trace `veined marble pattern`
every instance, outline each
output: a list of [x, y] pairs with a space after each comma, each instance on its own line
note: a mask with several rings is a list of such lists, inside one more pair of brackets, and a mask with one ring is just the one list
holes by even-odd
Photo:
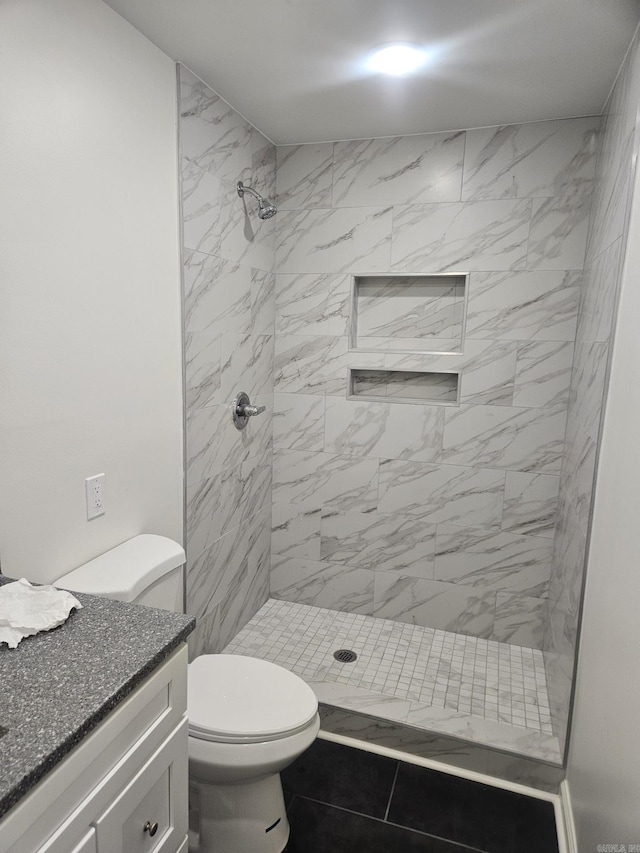
[[617, 304], [617, 295], [622, 249], [622, 238], [619, 238], [591, 263], [586, 271], [579, 313], [576, 340], [581, 343], [587, 341], [608, 341], [613, 327], [614, 314]]
[[387, 706], [383, 716], [374, 717], [357, 708], [357, 698], [352, 711], [350, 691], [344, 686], [334, 682], [326, 686], [344, 689], [335, 696], [334, 704], [320, 702], [321, 729], [325, 732], [346, 736], [368, 743], [399, 750], [405, 753], [434, 760], [453, 767], [458, 767], [554, 793], [558, 791], [565, 774], [560, 763], [557, 739], [549, 735], [542, 735], [534, 730], [511, 726], [457, 713], [445, 712], [439, 709], [433, 721], [423, 714], [423, 723], [427, 728], [407, 724], [394, 716], [397, 705]]
[[320, 562], [321, 534], [321, 521], [322, 513], [321, 508], [301, 508], [300, 506], [283, 503], [272, 503], [272, 526], [271, 549], [275, 555], [286, 557], [297, 557]]
[[520, 644], [536, 649], [542, 649], [544, 641], [544, 630], [548, 615], [548, 600], [522, 595], [515, 595], [504, 592], [498, 592], [496, 598], [496, 613], [494, 626], [493, 639], [500, 642]]
[[639, 48], [637, 39], [627, 54], [608, 102], [605, 106], [601, 150], [596, 177], [597, 192], [594, 202], [594, 220], [588, 258], [596, 258], [615, 240], [625, 233], [628, 201], [633, 173], [633, 156], [634, 134], [637, 118], [637, 81]]
[[379, 139], [367, 139], [334, 143], [333, 184], [333, 207], [339, 207], [396, 204], [456, 201], [460, 200], [465, 136], [463, 132], [438, 133]]
[[268, 599], [269, 593], [268, 567], [269, 563], [268, 547], [270, 507], [266, 507], [248, 523], [245, 536], [246, 560], [236, 578], [236, 583], [230, 594], [219, 603], [219, 646], [211, 651], [219, 651], [236, 635]]
[[540, 474], [532, 474], [507, 470], [506, 475], [502, 521], [502, 529], [514, 533], [526, 534], [553, 539], [558, 500], [559, 476]]
[[[251, 184], [265, 197], [274, 200], [276, 195], [276, 178], [277, 156], [276, 149], [272, 142], [261, 133], [255, 127], [251, 126]], [[234, 178], [231, 183], [235, 183]]]
[[448, 270], [463, 271], [523, 269], [526, 263], [532, 200], [528, 199], [421, 205], [402, 205], [394, 208], [393, 235], [391, 250], [391, 265], [394, 270], [405, 272], [421, 272], [427, 269], [443, 272]]
[[[482, 742], [510, 749], [525, 732], [532, 733], [527, 743], [529, 754], [559, 763], [560, 755], [552, 733], [543, 656], [538, 650], [416, 626], [398, 624], [384, 619], [270, 599], [223, 651], [266, 659], [292, 670], [313, 687], [320, 701], [391, 720], [408, 722], [413, 726]], [[345, 665], [332, 658], [333, 649], [353, 648], [359, 656], [355, 663]], [[481, 724], [475, 729], [474, 720]]]
[[607, 361], [613, 335], [614, 319], [618, 295], [621, 256], [628, 232], [628, 205], [634, 173], [634, 153], [640, 80], [640, 44], [636, 38], [629, 51], [604, 111], [601, 151], [598, 160], [589, 240], [586, 251], [587, 265], [578, 326], [558, 515], [549, 599], [549, 618], [545, 635], [546, 658], [549, 666], [549, 694], [553, 717], [563, 748], [568, 720], [579, 616], [579, 601], [583, 578], [589, 516], [593, 495], [593, 474], [601, 424], [600, 417], [607, 377]]
[[344, 209], [308, 209], [280, 212], [278, 225], [276, 255], [277, 269], [281, 274], [300, 273], [326, 273], [387, 271], [390, 264], [392, 207], [361, 207]]
[[568, 402], [574, 351], [574, 344], [565, 342], [527, 341], [518, 343], [516, 372], [514, 386], [513, 405], [534, 408], [554, 407], [560, 405], [566, 406]]
[[291, 503], [307, 507], [328, 506], [361, 512], [367, 512], [377, 509], [378, 463], [377, 459], [326, 453], [319, 453], [291, 450], [277, 450], [274, 454], [273, 477], [273, 497], [275, 502]]
[[459, 353], [461, 349], [461, 338], [446, 338], [426, 336], [422, 337], [367, 337], [360, 335], [357, 338], [357, 346], [352, 348], [353, 352], [361, 353], [374, 352], [377, 356], [375, 363], [379, 366], [385, 353], [392, 353], [396, 352], [402, 355], [417, 354], [423, 356], [420, 366], [424, 366], [424, 357], [434, 354], [444, 354]]
[[262, 574], [268, 578], [268, 569], [260, 563], [264, 559], [265, 537], [269, 529], [268, 518], [271, 508], [267, 506], [249, 518], [245, 525], [238, 526], [217, 540], [197, 557], [190, 561], [187, 571], [187, 612], [199, 618], [210, 613], [215, 605], [237, 594], [247, 576], [262, 568]]
[[583, 195], [560, 198], [534, 199], [533, 203], [527, 259], [527, 268], [555, 270], [582, 269], [584, 264], [591, 206], [591, 197]]
[[551, 567], [552, 543], [547, 539], [530, 536], [516, 535], [500, 531], [450, 525], [439, 525], [437, 529], [435, 556], [435, 579], [455, 583], [523, 594], [539, 598], [547, 595]]
[[349, 310], [350, 275], [325, 275], [299, 274], [297, 275], [277, 275], [276, 280], [276, 330], [279, 335], [318, 335], [345, 336], [347, 333]]
[[280, 392], [306, 394], [327, 394], [344, 395], [346, 386], [348, 342], [346, 337], [299, 335], [276, 335], [274, 375], [275, 391]]
[[[246, 212], [234, 186], [238, 178], [256, 186], [266, 197], [275, 195], [275, 147], [187, 69], [180, 67], [180, 136], [183, 215], [184, 310], [187, 416], [186, 448], [187, 452], [187, 600], [189, 611], [198, 616], [198, 631], [190, 652], [218, 652], [267, 599], [270, 567], [272, 407], [275, 287], [274, 283], [275, 225], [260, 222], [253, 208]], [[267, 406], [267, 411], [239, 433], [232, 425], [230, 404], [238, 390], [250, 391], [254, 404]]]
[[462, 343], [462, 328], [464, 312], [464, 279], [456, 276], [426, 277], [411, 276], [401, 277], [379, 277], [356, 279], [354, 312], [355, 330], [353, 346], [370, 346], [370, 338], [387, 338], [391, 347], [399, 339], [418, 339], [422, 342], [415, 348], [421, 350], [434, 349], [433, 339], [456, 339], [451, 351], [460, 351]]
[[566, 462], [563, 471], [566, 494], [579, 521], [583, 532], [587, 535], [593, 494], [595, 472], [598, 446], [595, 440], [590, 436], [577, 424], [571, 435], [571, 443], [568, 449]]
[[249, 333], [251, 325], [252, 268], [242, 265], [234, 265], [217, 257], [200, 252], [186, 250], [184, 261], [185, 313], [184, 323], [185, 329], [191, 332], [210, 331], [220, 335], [224, 332]]
[[283, 599], [316, 606], [347, 610], [352, 613], [360, 613], [371, 614], [373, 607], [374, 585], [374, 573], [367, 569], [322, 561], [316, 561], [295, 557], [272, 555], [270, 583], [271, 595], [277, 595]]
[[345, 454], [383, 458], [413, 459], [417, 461], [431, 462], [438, 458], [441, 452], [444, 421], [444, 408], [436, 406], [417, 406], [408, 411], [404, 405], [395, 403], [376, 403], [342, 399], [338, 397], [327, 397], [325, 416], [325, 450], [330, 453]]
[[452, 371], [460, 374], [460, 403], [511, 406], [514, 392], [518, 346], [514, 341], [467, 340], [465, 344], [464, 354], [452, 355], [429, 356], [428, 363], [428, 371]]
[[207, 172], [196, 168], [182, 178], [183, 243], [185, 249], [198, 250], [205, 253], [219, 256], [221, 252], [221, 243], [224, 224], [224, 188], [218, 178]]
[[496, 593], [490, 590], [427, 579], [404, 576], [389, 572], [376, 572], [374, 580], [374, 615], [384, 618], [491, 639], [494, 628]]
[[524, 272], [499, 272], [473, 273], [470, 278], [466, 333], [467, 339], [547, 340], [560, 341], [573, 341], [575, 337], [582, 273], [575, 271], [530, 271]]
[[606, 383], [609, 342], [594, 342], [592, 343], [577, 343], [575, 349], [575, 361], [573, 373], [568, 424], [568, 433], [571, 433], [574, 424], [579, 425], [581, 430], [597, 442], [599, 436], [601, 411]]
[[446, 409], [442, 460], [454, 464], [502, 468], [543, 473], [559, 473], [561, 462], [567, 413], [564, 407], [544, 409], [518, 409], [495, 406], [460, 406], [460, 409]]
[[378, 513], [360, 513], [324, 510], [321, 517], [321, 535], [320, 556], [322, 560], [380, 571], [395, 571], [412, 576], [433, 578], [434, 555], [436, 544], [436, 525], [425, 524], [422, 520], [398, 515], [382, 515]]
[[204, 407], [220, 402], [220, 394], [222, 370], [221, 361], [222, 340], [220, 335], [214, 332], [190, 332], [186, 331], [184, 336], [185, 364], [185, 391], [187, 408]]
[[310, 207], [331, 207], [333, 164], [333, 143], [329, 143], [277, 146], [277, 167], [276, 171], [277, 203], [280, 210]]
[[255, 336], [265, 335], [273, 338], [275, 331], [275, 274], [269, 271], [251, 268], [251, 333]]
[[244, 170], [251, 170], [251, 126], [234, 111], [232, 107], [184, 67], [180, 65], [180, 113], [181, 153], [184, 160], [210, 172], [219, 179], [231, 182], [250, 179], [250, 171], [243, 175]]
[[239, 335], [235, 333], [225, 333], [222, 338], [222, 360], [221, 395], [223, 400], [232, 402], [238, 391], [245, 390], [251, 398], [273, 392], [274, 337], [270, 335]]
[[187, 483], [187, 546], [189, 554], [196, 556], [222, 536], [248, 519], [270, 501], [272, 478], [270, 451], [262, 454], [248, 457], [245, 461], [217, 472], [205, 480]]
[[475, 468], [438, 464], [423, 464], [410, 461], [381, 460], [379, 471], [379, 492], [378, 511], [409, 516], [431, 524], [448, 523], [467, 524], [488, 527], [499, 527], [501, 519], [505, 478], [505, 472], [492, 469]]
[[599, 116], [585, 118], [539, 122], [470, 130], [466, 132], [465, 171], [462, 194], [463, 200], [506, 198], [565, 196], [592, 192], [600, 121]]
[[324, 451], [325, 397], [321, 395], [287, 394], [275, 393], [273, 403], [273, 436], [274, 446], [286, 449]]

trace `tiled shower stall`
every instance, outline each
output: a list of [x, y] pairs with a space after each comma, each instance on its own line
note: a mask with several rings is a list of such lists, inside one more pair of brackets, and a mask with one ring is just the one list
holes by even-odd
[[[288, 642], [301, 650], [296, 661], [326, 703], [349, 708], [344, 689], [371, 691], [354, 704], [366, 713], [519, 750], [522, 737], [506, 738], [503, 724], [526, 728], [536, 706], [538, 756], [559, 762], [566, 728], [594, 465], [625, 225], [624, 200], [617, 216], [609, 201], [630, 183], [633, 119], [625, 113], [627, 77], [635, 84], [633, 52], [603, 116], [405, 137], [275, 147], [185, 67], [179, 67], [185, 311], [187, 607], [199, 620], [192, 652], [272, 650], [275, 661]], [[340, 637], [345, 617], [361, 639], [385, 636], [411, 665], [383, 660], [389, 642], [368, 647], [356, 683], [317, 653], [330, 654], [320, 635]], [[486, 661], [506, 657], [532, 664], [522, 682], [523, 713], [486, 718], [493, 694], [511, 704], [520, 675], [490, 684]], [[432, 684], [459, 685], [440, 706], [412, 676], [428, 669], [428, 649], [451, 647], [451, 658], [439, 656]], [[241, 389], [268, 410], [238, 433], [231, 422], [230, 402]], [[277, 218], [260, 221], [251, 198], [236, 196], [238, 179], [279, 204]], [[466, 730], [445, 723], [441, 710], [465, 715]], [[321, 625], [316, 638], [291, 633], [291, 625]], [[468, 732], [470, 716], [483, 716], [484, 733]], [[424, 704], [421, 722], [411, 715], [410, 701]], [[548, 744], [547, 717], [553, 718], [555, 747]], [[375, 696], [396, 702], [394, 716]], [[267, 636], [264, 618], [282, 638]], [[539, 682], [543, 654], [548, 685]], [[385, 687], [392, 665], [395, 688]]]

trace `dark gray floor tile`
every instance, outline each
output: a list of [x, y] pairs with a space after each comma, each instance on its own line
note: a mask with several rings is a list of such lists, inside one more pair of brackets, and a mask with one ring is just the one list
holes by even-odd
[[471, 853], [468, 849], [374, 819], [296, 796], [290, 809], [291, 837], [285, 853]]
[[551, 803], [401, 762], [388, 815], [388, 821], [491, 853], [558, 853], [554, 811]]
[[397, 769], [397, 761], [373, 753], [318, 739], [311, 748], [282, 773], [282, 783], [285, 791], [375, 817], [384, 818]]

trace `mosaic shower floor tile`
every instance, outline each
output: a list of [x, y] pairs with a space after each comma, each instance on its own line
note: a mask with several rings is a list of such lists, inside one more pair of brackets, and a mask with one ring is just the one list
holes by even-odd
[[[553, 736], [542, 651], [379, 618], [269, 599], [226, 648], [224, 653], [243, 654], [272, 661], [300, 675], [315, 691], [320, 702], [344, 708], [554, 762], [560, 761], [557, 739]], [[355, 651], [357, 658], [352, 663], [334, 659], [334, 652], [343, 649]]]

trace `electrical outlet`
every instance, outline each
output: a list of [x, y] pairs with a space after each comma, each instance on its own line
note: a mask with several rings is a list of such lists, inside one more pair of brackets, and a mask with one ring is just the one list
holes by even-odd
[[104, 488], [105, 474], [103, 473], [85, 479], [86, 506], [87, 512], [87, 521], [105, 514], [105, 499]]

